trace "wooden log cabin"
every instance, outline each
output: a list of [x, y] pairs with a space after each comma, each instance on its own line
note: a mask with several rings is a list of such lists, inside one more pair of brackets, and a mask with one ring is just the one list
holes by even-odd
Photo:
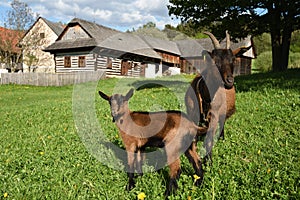
[[[54, 43], [47, 47], [44, 51], [54, 54], [55, 62], [55, 72], [58, 73], [105, 70], [107, 76], [153, 77], [160, 76], [171, 67], [179, 68], [181, 73], [196, 73], [198, 68], [206, 62], [203, 52], [207, 50], [209, 51], [213, 48], [209, 39], [195, 40], [168, 41], [147, 36], [121, 32], [110, 28], [99, 25], [95, 23], [80, 19], [74, 18], [65, 28]], [[238, 61], [236, 71], [236, 75], [251, 73], [251, 59], [253, 59], [253, 53], [245, 54], [245, 60]], [[233, 44], [232, 46], [237, 45], [241, 44]]]
[[146, 63], [160, 63], [161, 57], [143, 40], [139, 37], [135, 35], [127, 33], [123, 33], [97, 24], [80, 19], [74, 18], [67, 26], [55, 42], [43, 50], [54, 54], [56, 67], [55, 68], [56, 73], [105, 70], [108, 76], [144, 76], [145, 72]]

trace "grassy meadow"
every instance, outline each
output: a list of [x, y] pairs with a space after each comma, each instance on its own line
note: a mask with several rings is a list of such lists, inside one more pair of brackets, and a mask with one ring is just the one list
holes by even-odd
[[[143, 191], [146, 195], [146, 199], [162, 199], [168, 179], [168, 168], [144, 174], [136, 179], [136, 187], [130, 192], [124, 191], [127, 183], [127, 174], [119, 170], [114, 170], [89, 153], [82, 139], [78, 134], [78, 128], [75, 124], [73, 109], [73, 86], [57, 87], [41, 87], [10, 85], [0, 85], [0, 199], [137, 199], [137, 195]], [[219, 140], [213, 149], [213, 166], [207, 166], [203, 184], [199, 187], [193, 186], [193, 170], [186, 158], [182, 156], [182, 173], [178, 182], [179, 190], [169, 199], [300, 199], [300, 69], [279, 73], [260, 73], [236, 78], [237, 101], [236, 99], [237, 111], [225, 124], [225, 140]], [[183, 99], [186, 88], [186, 83], [192, 80], [192, 75], [183, 77], [167, 77], [151, 81], [143, 79], [118, 79], [114, 78], [102, 80], [94, 87], [87, 84], [87, 88], [94, 88], [94, 109], [99, 123], [107, 139], [116, 145], [122, 147], [122, 143], [110, 116], [108, 103], [98, 97], [96, 91], [101, 90], [108, 94], [118, 91], [125, 93], [131, 87], [139, 88], [130, 101], [130, 109], [135, 110], [185, 109]], [[84, 90], [81, 92], [84, 99]]]

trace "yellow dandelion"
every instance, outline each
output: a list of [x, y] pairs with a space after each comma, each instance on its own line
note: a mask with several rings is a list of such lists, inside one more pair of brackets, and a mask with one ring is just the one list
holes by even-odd
[[138, 200], [143, 200], [147, 197], [146, 196], [144, 192], [140, 192], [142, 193], [139, 193], [137, 197], [138, 197]]
[[268, 175], [271, 171], [271, 169], [269, 167], [267, 170]]
[[42, 151], [38, 152], [41, 154], [39, 155], [43, 155], [46, 154]]
[[260, 155], [261, 154], [261, 150], [258, 150], [257, 154]]
[[4, 193], [3, 196], [5, 198], [9, 197], [8, 196], [8, 193]]
[[201, 178], [199, 176], [195, 174], [196, 175], [193, 175], [195, 181], [196, 181]]
[[188, 198], [188, 200], [192, 200], [191, 196], [188, 196], [187, 200]]

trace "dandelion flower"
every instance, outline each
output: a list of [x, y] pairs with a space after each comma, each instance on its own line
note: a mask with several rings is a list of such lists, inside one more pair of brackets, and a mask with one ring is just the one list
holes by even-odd
[[144, 192], [140, 192], [142, 193], [139, 193], [137, 197], [138, 197], [138, 200], [145, 200], [143, 199], [147, 197], [146, 196]]
[[258, 150], [257, 154], [260, 155], [261, 154], [261, 150]]
[[38, 152], [41, 154], [39, 155], [43, 155], [46, 154], [42, 151]]
[[196, 181], [201, 178], [199, 176], [195, 174], [196, 175], [193, 175], [195, 181]]
[[8, 197], [8, 193], [4, 193], [3, 197], [6, 198]]
[[271, 169], [269, 167], [267, 170], [268, 175], [271, 171]]

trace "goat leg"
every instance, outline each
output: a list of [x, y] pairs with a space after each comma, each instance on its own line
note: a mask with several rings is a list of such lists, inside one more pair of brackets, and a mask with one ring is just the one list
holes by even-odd
[[169, 197], [168, 196], [176, 191], [178, 187], [177, 180], [178, 179], [179, 179], [181, 173], [180, 164], [180, 159], [178, 159], [173, 162], [174, 163], [169, 164], [170, 172], [170, 178], [168, 186], [165, 192], [165, 197]]
[[135, 153], [131, 152], [129, 152], [127, 151], [128, 167], [127, 171], [128, 179], [129, 179], [128, 182], [128, 186], [127, 184], [126, 188], [128, 191], [134, 188], [135, 187], [134, 174], [134, 169], [135, 171], [134, 167], [135, 157]]
[[223, 127], [219, 137], [220, 139], [224, 140], [224, 127]]
[[136, 168], [138, 175], [142, 176], [143, 174], [142, 168], [143, 162], [142, 153], [143, 149], [139, 149], [137, 152], [137, 157], [136, 161], [137, 160], [136, 164]]
[[127, 185], [126, 188], [127, 192], [128, 191], [132, 190], [135, 186], [134, 175], [134, 173], [127, 172], [129, 173], [127, 173], [128, 175], [129, 180]]
[[194, 141], [190, 146], [185, 153], [185, 154], [189, 161], [192, 165], [195, 171], [195, 174], [200, 178], [195, 181], [195, 185], [197, 186], [201, 185], [202, 181], [203, 181], [204, 173], [203, 168], [202, 170], [202, 165], [201, 160], [198, 155], [197, 152], [197, 148], [196, 144], [198, 144]]

